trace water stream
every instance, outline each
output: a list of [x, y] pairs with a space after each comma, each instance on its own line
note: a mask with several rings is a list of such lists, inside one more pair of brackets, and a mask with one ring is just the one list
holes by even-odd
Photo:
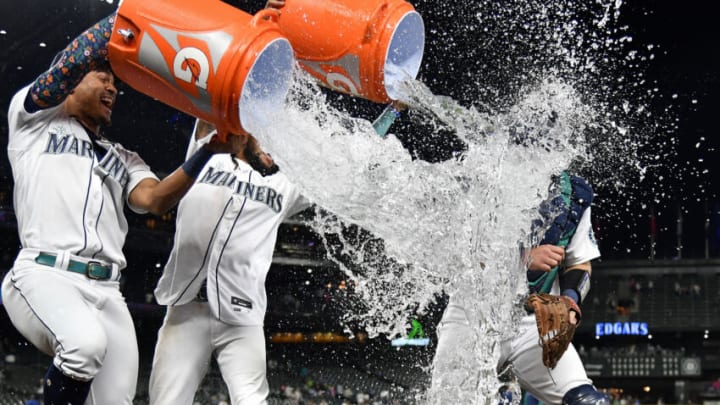
[[[255, 135], [307, 197], [332, 215], [318, 215], [313, 226], [321, 235], [339, 235], [342, 248], [333, 255], [354, 283], [354, 290], [362, 305], [347, 314], [345, 321], [360, 321], [371, 335], [395, 337], [407, 333], [409, 316], [431, 303], [441, 291], [457, 297], [468, 308], [479, 339], [470, 355], [479, 358], [481, 382], [475, 392], [457, 393], [459, 403], [482, 403], [495, 397], [499, 385], [495, 373], [500, 340], [512, 335], [519, 313], [518, 300], [525, 291], [524, 272], [518, 258], [518, 244], [527, 239], [538, 204], [546, 198], [551, 176], [569, 167], [580, 173], [592, 173], [591, 182], [621, 184], [629, 173], [642, 173], [641, 150], [651, 137], [645, 131], [635, 136], [634, 119], [646, 114], [641, 101], [632, 98], [637, 92], [618, 91], [618, 67], [634, 67], [642, 54], [626, 46], [633, 41], [618, 25], [622, 1], [596, 1], [582, 4], [572, 1], [519, 1], [473, 5], [475, 9], [465, 13], [467, 37], [476, 39], [478, 63], [463, 66], [463, 77], [476, 77], [457, 87], [461, 94], [435, 95], [422, 80], [407, 80], [402, 87], [403, 99], [411, 104], [411, 118], [451, 132], [466, 146], [450, 159], [436, 163], [414, 158], [396, 137], [378, 138], [368, 120], [375, 117], [352, 117], [333, 106], [313, 81], [300, 71], [285, 110], [276, 116], [267, 131]], [[364, 232], [349, 238], [343, 231], [348, 223], [356, 225]], [[419, 140], [431, 138], [428, 133], [412, 133]], [[429, 40], [445, 35], [431, 30]], [[487, 64], [496, 61], [498, 66], [487, 70]]]

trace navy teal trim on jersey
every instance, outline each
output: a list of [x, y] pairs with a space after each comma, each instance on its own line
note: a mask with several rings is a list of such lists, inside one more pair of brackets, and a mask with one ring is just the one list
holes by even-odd
[[[216, 280], [215, 284], [218, 314], [218, 319], [222, 322], [222, 317], [221, 313], [222, 309], [222, 306], [220, 301], [221, 297], [219, 289], [220, 289], [219, 276], [220, 264], [224, 255], [225, 250], [230, 240], [231, 236], [235, 229], [238, 220], [244, 211], [245, 205], [247, 202], [248, 198], [247, 196], [243, 198], [243, 202], [238, 213], [235, 218], [228, 234], [223, 245], [218, 258], [215, 270], [215, 276]], [[248, 174], [247, 182], [251, 184], [252, 176], [253, 172], [251, 170]]]
[[[591, 205], [594, 196], [593, 191], [589, 184], [583, 179], [563, 171], [558, 177], [557, 182], [559, 189], [559, 195], [549, 201], [544, 202], [539, 209], [541, 218], [534, 223], [534, 227], [545, 225], [546, 221], [552, 221], [546, 231], [542, 239], [538, 245], [550, 244], [566, 248], [574, 234], [585, 210]], [[527, 270], [528, 285], [531, 292], [541, 292], [548, 293], [558, 275], [560, 266], [556, 266], [549, 272]]]
[[107, 52], [107, 47], [115, 20], [114, 13], [97, 23], [74, 39], [61, 53], [56, 59], [55, 63], [45, 72], [41, 74], [31, 86], [24, 104], [26, 111], [31, 113], [43, 109], [59, 105], [84, 77], [89, 72], [108, 65]]
[[192, 279], [189, 281], [176, 300], [169, 305], [174, 307], [182, 298], [193, 283], [201, 273], [207, 261], [215, 236], [225, 214], [232, 201], [232, 197], [230, 197], [226, 203], [221, 214], [218, 219], [211, 235], [208, 243], [206, 247], [202, 262], [201, 263]]
[[82, 222], [83, 234], [84, 241], [83, 242], [83, 247], [79, 251], [75, 252], [76, 255], [81, 256], [81, 253], [87, 248], [88, 244], [88, 231], [86, 228], [86, 218], [88, 206], [89, 197], [92, 185], [93, 177], [93, 170], [95, 166], [95, 161], [94, 159], [90, 161], [90, 166], [89, 175], [86, 192], [85, 199], [83, 207], [82, 218], [81, 217]]
[[[101, 201], [99, 211], [98, 209], [98, 214], [95, 220], [95, 231], [98, 241], [100, 245], [99, 249], [92, 255], [92, 258], [96, 258], [97, 255], [104, 250], [104, 244], [101, 236], [99, 230], [99, 225], [103, 210], [104, 209], [105, 197], [104, 193], [101, 193]], [[102, 177], [101, 188], [105, 186], [105, 181], [109, 175], [109, 173]]]

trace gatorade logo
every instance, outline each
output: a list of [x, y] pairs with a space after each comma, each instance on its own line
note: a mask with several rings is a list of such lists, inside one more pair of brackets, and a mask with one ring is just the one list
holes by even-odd
[[181, 49], [176, 55], [173, 65], [173, 74], [179, 79], [197, 86], [203, 89], [207, 89], [207, 82], [210, 70], [209, 62], [205, 54], [199, 49], [191, 47]]
[[355, 95], [358, 95], [359, 93], [353, 82], [347, 77], [340, 73], [332, 72], [327, 74], [326, 78], [327, 82], [332, 89], [343, 92], [348, 93]]
[[360, 61], [358, 55], [348, 54], [337, 60], [333, 61], [319, 62], [304, 60], [300, 61], [314, 76], [321, 80], [334, 90], [358, 96], [360, 95]]
[[146, 35], [142, 36], [138, 57], [138, 62], [163, 78], [166, 82], [179, 90], [199, 109], [211, 113], [211, 94], [207, 91], [211, 85], [219, 64], [232, 42], [232, 37], [224, 31], [213, 31], [201, 33], [192, 33], [177, 31], [156, 25], [151, 25], [153, 30], [148, 30]]

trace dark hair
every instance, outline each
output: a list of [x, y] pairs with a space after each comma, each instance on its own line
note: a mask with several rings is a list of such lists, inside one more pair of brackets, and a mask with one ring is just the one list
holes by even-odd
[[104, 59], [96, 64], [96, 66], [91, 70], [95, 71], [109, 73], [115, 76], [115, 75], [108, 60]]

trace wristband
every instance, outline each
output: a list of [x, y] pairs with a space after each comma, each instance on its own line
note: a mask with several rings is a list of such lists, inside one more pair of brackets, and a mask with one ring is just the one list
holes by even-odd
[[561, 292], [561, 295], [564, 296], [571, 298], [576, 304], [580, 304], [580, 297], [579, 297], [577, 292], [573, 289], [566, 289]]
[[204, 146], [199, 149], [191, 156], [185, 161], [181, 167], [186, 173], [190, 177], [194, 179], [197, 177], [214, 153], [205, 146]]
[[578, 304], [579, 304], [583, 301], [590, 289], [590, 275], [588, 271], [577, 269], [570, 269], [560, 275], [559, 285], [560, 285], [561, 294], [570, 297]]

